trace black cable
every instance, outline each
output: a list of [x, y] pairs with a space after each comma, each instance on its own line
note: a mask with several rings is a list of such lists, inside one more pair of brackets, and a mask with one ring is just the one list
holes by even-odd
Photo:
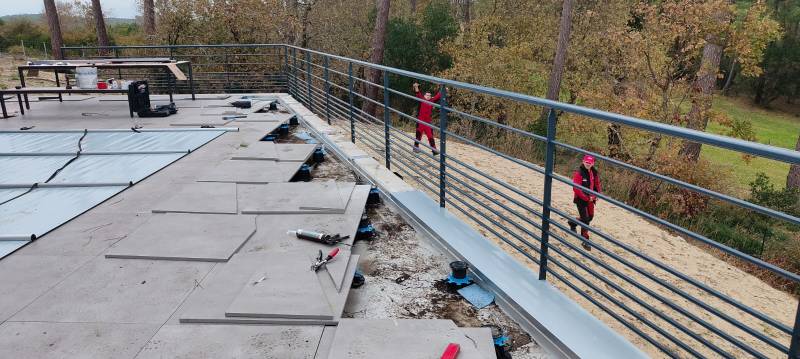
[[82, 147], [81, 143], [88, 133], [88, 129], [85, 129], [83, 134], [80, 138], [78, 142], [78, 152], [77, 152], [75, 157], [74, 157], [68, 161], [61, 167], [54, 172], [44, 183], [49, 183], [52, 179], [56, 177], [58, 173], [68, 166], [70, 164], [80, 157], [82, 151]]

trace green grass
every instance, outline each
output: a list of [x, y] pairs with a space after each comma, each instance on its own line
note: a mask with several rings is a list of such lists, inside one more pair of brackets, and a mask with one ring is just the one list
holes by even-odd
[[[746, 100], [735, 99], [718, 96], [714, 101], [713, 108], [735, 120], [747, 120], [751, 122], [758, 142], [784, 148], [794, 149], [800, 130], [800, 117], [784, 112], [767, 110], [750, 105]], [[745, 161], [740, 153], [706, 145], [702, 151], [701, 156], [709, 161], [729, 167], [739, 186], [739, 191], [748, 191], [749, 183], [754, 180], [756, 173], [761, 172], [766, 173], [777, 187], [781, 188], [785, 187], [785, 179], [789, 169], [789, 165], [781, 162], [759, 158], [752, 158], [749, 162]], [[727, 135], [727, 129], [718, 123], [710, 122], [706, 131], [717, 134]]]

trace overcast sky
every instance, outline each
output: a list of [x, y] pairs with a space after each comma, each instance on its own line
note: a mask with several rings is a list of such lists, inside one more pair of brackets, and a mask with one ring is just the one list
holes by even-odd
[[[105, 17], [129, 18], [133, 18], [138, 15], [137, 0], [100, 0]], [[0, 16], [7, 15], [22, 14], [43, 13], [43, 1], [39, 0], [0, 0]], [[81, 0], [88, 3], [91, 0]]]

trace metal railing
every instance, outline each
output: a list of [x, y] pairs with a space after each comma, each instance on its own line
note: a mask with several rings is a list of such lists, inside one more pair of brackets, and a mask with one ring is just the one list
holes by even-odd
[[[282, 62], [282, 45], [266, 44], [251, 44], [247, 45], [151, 45], [95, 47], [62, 47], [65, 59], [134, 58], [169, 58], [181, 61], [186, 60], [192, 63], [194, 83], [197, 93], [224, 93], [271, 92], [286, 91], [286, 77], [279, 66]], [[178, 92], [190, 93], [188, 82], [174, 82], [173, 78], [162, 73], [139, 70], [107, 70], [99, 76], [130, 79], [147, 78], [152, 92], [165, 94], [170, 86], [175, 86]]]
[[[384, 162], [387, 168], [415, 184], [434, 199], [463, 218], [529, 266], [538, 269], [540, 280], [549, 280], [563, 290], [572, 291], [572, 297], [602, 310], [598, 316], [618, 324], [659, 352], [670, 357], [779, 357], [800, 358], [800, 309], [779, 319], [752, 307], [723, 290], [690, 275], [593, 225], [584, 225], [593, 235], [590, 252], [579, 244], [586, 239], [563, 224], [568, 221], [581, 222], [566, 210], [553, 204], [554, 182], [577, 188], [645, 220], [703, 244], [750, 265], [798, 284], [800, 275], [754, 257], [609, 196], [578, 185], [555, 170], [558, 157], [592, 154], [602, 163], [793, 225], [800, 225], [800, 218], [642, 168], [630, 163], [569, 144], [557, 136], [559, 114], [582, 117], [788, 163], [800, 165], [800, 153], [794, 151], [496, 89], [420, 74], [289, 45], [258, 44], [250, 45], [204, 45], [110, 47], [119, 56], [154, 56], [166, 54], [179, 60], [206, 61], [201, 53], [220, 50], [236, 52], [227, 56], [217, 53], [211, 62], [194, 64], [206, 82], [195, 80], [201, 92], [244, 92], [285, 91], [331, 124], [349, 131], [353, 143], [358, 143]], [[547, 112], [547, 133], [545, 137], [457, 108], [448, 102], [448, 91], [454, 90], [532, 107], [530, 113], [533, 118], [544, 108]], [[544, 151], [543, 166], [512, 156], [458, 130], [462, 124], [480, 125]], [[541, 199], [514, 180], [520, 176], [503, 177], [472, 161], [470, 155], [461, 155], [450, 146], [481, 153], [542, 177]], [[409, 79], [435, 85], [443, 95], [435, 104], [390, 87], [393, 80]], [[269, 74], [243, 73], [247, 65], [229, 60], [250, 51], [269, 55]], [[403, 108], [402, 103], [429, 103], [438, 113], [436, 123], [425, 123]], [[417, 123], [431, 127], [439, 141], [439, 149], [431, 147], [408, 133]], [[242, 75], [240, 86], [215, 87], [216, 80], [233, 75]], [[97, 48], [65, 48], [65, 52], [82, 52], [81, 57], [93, 56]], [[416, 144], [439, 155], [420, 155], [411, 145]], [[377, 90], [376, 99], [365, 95], [369, 86]], [[369, 72], [377, 70], [379, 81], [369, 81]], [[360, 106], [371, 103], [377, 111], [371, 113]]]

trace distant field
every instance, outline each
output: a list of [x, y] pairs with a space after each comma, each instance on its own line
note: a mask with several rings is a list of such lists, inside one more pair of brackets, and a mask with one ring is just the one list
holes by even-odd
[[[785, 112], [767, 110], [753, 106], [743, 99], [717, 97], [714, 101], [714, 109], [722, 112], [734, 119], [748, 120], [752, 123], [758, 142], [786, 148], [793, 149], [800, 133], [800, 114], [792, 114]], [[767, 174], [775, 185], [782, 188], [785, 184], [785, 179], [789, 169], [788, 164], [761, 158], [753, 158], [748, 164], [738, 153], [710, 146], [703, 146], [701, 156], [710, 161], [731, 167], [741, 191], [747, 191], [757, 172], [763, 172]], [[707, 132], [726, 135], [727, 129], [717, 123], [708, 124]]]

